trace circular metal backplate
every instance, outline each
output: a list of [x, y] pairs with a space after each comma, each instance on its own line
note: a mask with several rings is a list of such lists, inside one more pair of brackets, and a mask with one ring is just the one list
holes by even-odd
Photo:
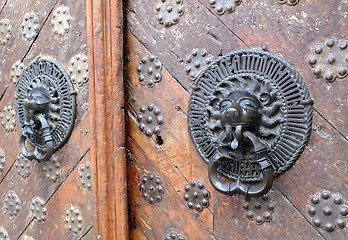
[[[198, 75], [193, 85], [193, 91], [190, 96], [188, 119], [190, 134], [199, 153], [206, 163], [210, 163], [218, 150], [217, 139], [223, 130], [219, 125], [219, 119], [216, 113], [220, 111], [219, 104], [230, 92], [238, 90], [251, 92], [260, 102], [262, 106], [261, 112], [262, 116], [260, 127], [256, 135], [267, 148], [267, 158], [274, 170], [274, 175], [279, 175], [291, 167], [300, 155], [309, 139], [311, 131], [312, 113], [311, 101], [308, 89], [302, 77], [291, 65], [281, 58], [271, 53], [258, 50], [240, 50], [220, 57]], [[220, 165], [219, 170], [224, 176], [233, 179], [241, 178], [241, 180], [251, 182], [260, 180], [260, 173], [258, 163], [252, 160], [252, 155], [237, 153], [231, 153], [231, 160]]]
[[[68, 75], [60, 65], [60, 64], [53, 60], [48, 58], [40, 57], [33, 62], [25, 69], [20, 77], [16, 90], [17, 92], [16, 108], [19, 122], [23, 130], [26, 117], [23, 102], [33, 88], [44, 87], [50, 90], [51, 98], [55, 98], [59, 101], [50, 104], [48, 124], [51, 126], [51, 135], [53, 138], [54, 150], [58, 150], [68, 139], [72, 131], [75, 118], [76, 108], [76, 92]], [[27, 139], [31, 144], [40, 148], [44, 148], [42, 137], [35, 132]]]

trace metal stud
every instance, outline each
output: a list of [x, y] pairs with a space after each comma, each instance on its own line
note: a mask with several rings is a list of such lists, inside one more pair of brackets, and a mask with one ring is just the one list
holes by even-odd
[[267, 194], [263, 196], [258, 198], [253, 198], [246, 200], [243, 204], [243, 209], [247, 211], [246, 214], [247, 218], [251, 221], [255, 221], [258, 224], [263, 224], [264, 222], [268, 222], [272, 220], [272, 213], [275, 211], [275, 207], [270, 198]]
[[31, 210], [34, 218], [38, 220], [40, 222], [44, 222], [46, 218], [47, 210], [44, 200], [38, 197], [37, 197], [33, 199], [31, 205]]
[[17, 216], [19, 213], [21, 209], [21, 202], [17, 195], [14, 191], [10, 190], [7, 194], [4, 201], [6, 210], [8, 211], [11, 217]]
[[236, 7], [237, 6], [241, 4], [242, 0], [209, 0], [209, 3], [212, 8], [214, 8], [216, 13], [220, 15], [224, 14], [225, 13], [233, 13]]
[[150, 102], [147, 106], [144, 106], [140, 108], [140, 112], [137, 117], [137, 118], [139, 125], [140, 130], [150, 138], [153, 134], [158, 135], [160, 134], [161, 128], [164, 123], [163, 117], [161, 113], [160, 109]]
[[9, 240], [9, 237], [7, 231], [2, 227], [0, 227], [0, 240]]
[[186, 239], [183, 235], [176, 232], [175, 231], [171, 231], [171, 232], [167, 234], [164, 238], [166, 240], [186, 240]]
[[4, 152], [0, 149], [0, 174], [1, 174], [5, 167], [5, 156]]
[[30, 13], [26, 13], [22, 22], [21, 27], [22, 31], [22, 35], [26, 40], [31, 41], [35, 38], [39, 30], [39, 19], [37, 15], [33, 12], [28, 12]]
[[142, 194], [143, 199], [149, 203], [152, 204], [158, 203], [162, 201], [164, 193], [164, 188], [161, 179], [157, 176], [152, 173], [148, 173], [148, 174], [143, 176], [139, 185], [139, 190]]
[[11, 32], [11, 28], [12, 28], [9, 20], [7, 19], [1, 19], [0, 22], [0, 45], [3, 45], [9, 43], [10, 39]]
[[322, 228], [327, 231], [330, 232], [334, 231], [337, 228], [341, 229], [346, 227], [347, 223], [346, 219], [348, 215], [348, 206], [344, 202], [343, 198], [338, 194], [334, 194], [328, 191], [322, 191], [319, 195], [315, 195], [310, 198], [310, 205], [308, 209], [308, 213], [309, 213], [312, 219], [313, 224], [317, 227]]
[[69, 227], [67, 228], [75, 234], [77, 234], [82, 231], [83, 225], [83, 219], [81, 213], [78, 209], [77, 207], [71, 206], [66, 211], [65, 221], [67, 226]]
[[43, 167], [43, 171], [45, 175], [48, 180], [53, 182], [57, 181], [57, 180], [60, 176], [60, 164], [58, 159], [54, 158], [53, 158], [49, 161], [45, 162]]
[[12, 66], [10, 74], [11, 78], [11, 81], [16, 85], [19, 80], [19, 78], [23, 71], [25, 67], [25, 65], [19, 60], [15, 62]]
[[160, 82], [162, 78], [162, 72], [161, 74], [162, 66], [162, 65], [160, 61], [153, 55], [149, 55], [141, 58], [138, 65], [137, 70], [139, 74], [139, 77], [138, 77], [140, 84], [145, 85], [149, 87], [154, 87], [156, 83]]
[[278, 3], [283, 4], [287, 4], [291, 6], [295, 5], [300, 1], [298, 0], [278, 0]]
[[90, 162], [85, 162], [87, 163], [82, 164], [80, 168], [79, 169], [79, 176], [83, 187], [91, 191], [92, 190], [91, 171], [91, 166]]
[[16, 117], [16, 112], [12, 106], [5, 106], [3, 110], [1, 111], [0, 112], [0, 116], [1, 124], [5, 129], [7, 132], [11, 132], [14, 131], [16, 124], [15, 115]]
[[184, 13], [184, 9], [183, 0], [161, 0], [156, 6], [157, 16], [157, 20], [166, 27], [169, 27], [179, 22], [180, 18]]
[[64, 36], [64, 34], [68, 33], [70, 29], [70, 26], [72, 18], [70, 14], [70, 11], [68, 7], [63, 5], [62, 5], [58, 7], [57, 8], [53, 13], [52, 17], [51, 24], [53, 27], [53, 31], [56, 35], [63, 36]]
[[183, 195], [184, 200], [187, 202], [188, 207], [196, 212], [201, 212], [203, 209], [208, 207], [209, 203], [210, 193], [208, 189], [206, 189], [204, 184], [198, 181], [194, 180], [191, 181], [185, 185], [185, 191]]
[[207, 66], [211, 63], [214, 58], [215, 57], [209, 54], [208, 53], [206, 49], [200, 49], [196, 48], [194, 49], [193, 49], [190, 55], [186, 57], [185, 62], [185, 73], [190, 76], [189, 77], [192, 81], [195, 80], [199, 73]]
[[79, 53], [71, 58], [70, 61], [70, 66], [68, 70], [69, 73], [71, 78], [72, 82], [79, 87], [83, 87], [88, 81], [88, 58], [86, 54], [84, 53]]
[[17, 172], [20, 176], [20, 177], [24, 179], [28, 177], [29, 177], [30, 173], [30, 161], [23, 156], [24, 155], [19, 155], [17, 158], [15, 165], [17, 170]]
[[348, 40], [338, 40], [334, 38], [327, 38], [323, 44], [320, 44], [314, 47], [314, 53], [309, 56], [308, 61], [313, 69], [313, 73], [318, 77], [323, 77], [325, 81], [329, 83], [333, 82], [337, 78], [345, 78], [348, 74], [348, 62], [345, 60], [348, 56]]

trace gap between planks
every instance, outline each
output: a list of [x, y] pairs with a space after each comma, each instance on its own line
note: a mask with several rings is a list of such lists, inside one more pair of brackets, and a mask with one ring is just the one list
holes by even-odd
[[[71, 174], [81, 162], [88, 153], [90, 150], [90, 148], [89, 147], [86, 151], [74, 166], [67, 172], [62, 181], [60, 184], [58, 184], [56, 188], [51, 195], [47, 200], [45, 203], [45, 205], [47, 205], [52, 197], [58, 192], [60, 188], [68, 178]], [[19, 233], [18, 239], [20, 239], [32, 223], [33, 223], [34, 219], [33, 217], [31, 220], [20, 234]], [[94, 226], [92, 224], [92, 226], [88, 231]], [[86, 235], [85, 233], [83, 236]]]

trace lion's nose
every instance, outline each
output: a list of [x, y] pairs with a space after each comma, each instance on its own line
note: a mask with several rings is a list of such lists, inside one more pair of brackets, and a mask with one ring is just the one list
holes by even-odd
[[225, 114], [226, 118], [227, 118], [231, 121], [237, 121], [239, 118], [240, 113], [239, 112], [237, 109], [233, 108], [228, 108], [230, 109], [227, 109]]

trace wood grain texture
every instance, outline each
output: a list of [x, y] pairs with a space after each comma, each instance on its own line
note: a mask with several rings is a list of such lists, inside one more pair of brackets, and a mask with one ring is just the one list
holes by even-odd
[[[9, 234], [10, 239], [17, 239], [32, 235], [36, 239], [79, 239], [93, 227], [93, 212], [92, 195], [90, 191], [83, 191], [78, 176], [79, 164], [90, 158], [86, 154], [90, 151], [92, 137], [90, 131], [90, 119], [88, 99], [88, 85], [77, 89], [76, 101], [77, 113], [73, 131], [67, 143], [52, 156], [52, 160], [59, 162], [58, 177], [56, 181], [49, 181], [43, 169], [45, 164], [34, 161], [30, 162], [30, 176], [24, 179], [19, 176], [15, 162], [19, 152], [19, 139], [21, 131], [18, 122], [14, 132], [6, 133], [1, 125], [0, 132], [3, 137], [0, 141], [0, 147], [6, 153], [6, 170], [0, 176], [0, 214], [1, 218], [0, 225], [6, 229]], [[3, 62], [0, 67], [2, 81], [0, 85], [4, 90], [0, 102], [0, 109], [8, 105], [15, 106], [15, 84], [10, 81], [10, 73], [12, 65], [15, 61], [20, 60], [27, 66], [39, 56], [47, 56], [56, 60], [68, 72], [71, 57], [79, 53], [86, 53], [87, 40], [86, 35], [86, 8], [85, 1], [66, 1], [7, 1], [1, 12], [0, 18], [9, 18], [12, 24], [12, 33], [9, 45], [0, 45], [0, 51], [3, 57]], [[72, 18], [69, 32], [62, 37], [54, 34], [51, 24], [53, 11], [62, 4], [68, 7]], [[79, 205], [84, 215], [83, 231], [77, 236], [71, 236], [65, 224], [65, 211], [69, 203]], [[22, 37], [21, 24], [26, 12], [34, 12], [38, 15], [40, 27], [38, 36], [30, 43]], [[15, 191], [21, 201], [21, 209], [18, 215], [11, 218], [4, 205], [4, 200], [8, 191]], [[31, 202], [34, 197], [39, 197], [43, 199], [47, 207], [47, 217], [45, 222], [39, 223], [33, 217], [31, 210]]]
[[[153, 155], [145, 155], [136, 143], [130, 138], [126, 140], [131, 155], [131, 160], [128, 171], [129, 175], [129, 184], [130, 202], [132, 221], [131, 226], [136, 225], [137, 227], [131, 227], [131, 236], [137, 235], [132, 233], [132, 230], [139, 228], [148, 239], [163, 239], [165, 235], [173, 231], [175, 231], [183, 234], [189, 239], [213, 239], [212, 235], [206, 227], [204, 221], [208, 218], [196, 214], [191, 210], [188, 207], [183, 200], [184, 186], [167, 181], [166, 176], [168, 173], [160, 171], [154, 163], [150, 161], [149, 157], [153, 157]], [[142, 176], [148, 173], [152, 173], [159, 177], [162, 181], [165, 193], [162, 201], [153, 205], [144, 200], [138, 188], [141, 181]], [[178, 182], [180, 177], [177, 176]], [[193, 231], [193, 229], [197, 229], [197, 231]], [[179, 187], [182, 189], [175, 189]]]
[[[291, 169], [276, 179], [270, 195], [276, 202], [276, 210], [272, 222], [260, 226], [248, 221], [242, 208], [242, 198], [236, 197], [228, 198], [217, 193], [212, 194], [214, 200], [209, 211], [203, 210], [207, 215], [198, 217], [195, 221], [202, 221], [205, 228], [217, 239], [292, 239], [296, 238], [311, 239], [347, 239], [347, 228], [330, 233], [313, 226], [308, 210], [310, 197], [325, 189], [341, 194], [344, 199], [348, 200], [347, 165], [345, 160], [347, 140], [346, 101], [347, 81], [338, 79], [332, 84], [325, 83], [323, 79], [316, 79], [306, 59], [316, 44], [325, 41], [326, 37], [346, 38], [348, 29], [343, 27], [347, 20], [348, 3], [344, 1], [332, 1], [328, 4], [312, 1], [301, 1], [295, 6], [281, 5], [272, 0], [256, 1], [243, 1], [232, 14], [217, 15], [206, 0], [185, 0], [185, 12], [178, 23], [168, 29], [158, 23], [155, 7], [156, 3], [149, 3], [142, 0], [131, 0], [126, 3], [126, 70], [128, 119], [127, 132], [129, 137], [146, 157], [146, 164], [134, 170], [129, 169], [129, 175], [142, 173], [150, 166], [160, 175], [178, 192], [185, 181], [195, 178], [203, 182], [211, 190], [206, 174], [207, 168], [196, 152], [188, 133], [186, 115], [191, 83], [184, 71], [185, 59], [191, 52], [193, 48], [204, 48], [215, 56], [242, 48], [258, 48], [262, 45], [266, 45], [270, 51], [281, 56], [292, 64], [304, 76], [315, 103], [315, 111], [312, 137], [303, 154]], [[162, 144], [158, 144], [156, 137], [147, 138], [138, 128], [136, 118], [141, 106], [151, 103], [160, 108], [164, 117], [164, 124], [161, 131]], [[163, 65], [162, 80], [152, 88], [139, 84], [137, 68], [141, 58], [149, 54], [156, 55]], [[145, 218], [149, 218], [158, 211], [155, 206], [144, 216], [134, 203], [139, 195], [135, 190], [130, 193], [131, 211], [135, 220], [138, 214]], [[136, 222], [136, 226], [145, 231], [153, 227]], [[131, 176], [129, 185], [134, 188], [136, 179]], [[208, 220], [213, 216], [213, 224]]]
[[[79, 170], [82, 164], [83, 164], [90, 160], [90, 154], [88, 151], [85, 156], [74, 166], [64, 182], [61, 185], [57, 193], [52, 196], [46, 205], [47, 211], [46, 220], [43, 222], [39, 222], [34, 219], [22, 235], [22, 239], [26, 236], [30, 236], [36, 239], [81, 239], [93, 226], [93, 205], [92, 192], [84, 188], [79, 177]], [[72, 206], [80, 211], [82, 218], [82, 230], [75, 234], [69, 230], [65, 221], [66, 211]]]
[[[129, 107], [132, 111], [133, 117], [137, 115], [142, 106], [151, 103], [158, 107], [162, 112], [165, 122], [161, 130], [161, 136], [163, 140], [163, 145], [158, 145], [156, 137], [149, 138], [139, 131], [138, 126], [134, 124], [134, 119], [128, 121], [128, 135], [134, 139], [145, 152], [149, 154], [149, 160], [153, 162], [166, 177], [176, 191], [180, 194], [180, 198], [182, 198], [183, 190], [186, 183], [192, 180], [196, 180], [204, 183], [208, 187], [207, 173], [201, 170], [206, 168], [206, 165], [202, 162], [194, 148], [190, 143], [191, 139], [187, 130], [186, 117], [181, 111], [186, 112], [188, 99], [188, 95], [183, 88], [178, 85], [165, 69], [162, 70], [162, 78], [161, 82], [151, 89], [138, 83], [136, 67], [142, 57], [149, 54], [131, 34], [127, 31], [127, 48], [126, 52], [127, 60], [126, 64], [127, 70], [126, 78], [128, 93]], [[212, 197], [209, 209], [202, 212], [199, 219], [212, 233], [212, 218], [213, 220], [212, 212], [214, 200]]]
[[[322, 78], [316, 78], [308, 62], [309, 55], [313, 53], [316, 45], [324, 43], [326, 38], [330, 37], [334, 37], [338, 39], [347, 39], [348, 33], [347, 22], [348, 2], [339, 0], [333, 0], [326, 3], [319, 1], [301, 1], [293, 7], [279, 4], [275, 1], [271, 0], [257, 1], [259, 0], [253, 0], [249, 1], [244, 1], [236, 8], [235, 13], [219, 16], [212, 12], [219, 20], [245, 42], [250, 48], [258, 48], [262, 45], [266, 45], [270, 51], [278, 54], [291, 63], [303, 76], [309, 86], [310, 92], [315, 103], [314, 107], [334, 126], [347, 138], [348, 134], [348, 116], [344, 113], [348, 111], [348, 104], [346, 104], [346, 95], [348, 94], [347, 81], [340, 79], [331, 84], [326, 83]], [[216, 36], [222, 52], [227, 52], [231, 50], [231, 46], [223, 41], [223, 35], [220, 31], [216, 31]], [[211, 9], [207, 1], [199, 0], [206, 9]]]
[[91, 151], [94, 176], [93, 187], [94, 185], [95, 213], [95, 231], [103, 239], [115, 239], [119, 240], [128, 238], [126, 167], [125, 149], [124, 146], [124, 106], [123, 83], [122, 79], [123, 73], [123, 28], [122, 1], [93, 1], [89, 0], [87, 3], [88, 35], [90, 78], [91, 82], [90, 87], [90, 98], [92, 117], [93, 142]]
[[[5, 45], [0, 45], [0, 54], [2, 58], [0, 66], [0, 110], [9, 105], [15, 108], [14, 90], [15, 92], [15, 84], [12, 83], [10, 74], [12, 66], [16, 61], [21, 60], [19, 61], [25, 60], [26, 64], [31, 62], [34, 58], [25, 58], [28, 51], [32, 48], [33, 42], [29, 42], [23, 39], [20, 26], [24, 17], [25, 13], [32, 11], [37, 13], [39, 17], [39, 24], [41, 29], [48, 17], [48, 15], [55, 5], [56, 1], [37, 1], [34, 5], [29, 2], [13, 2], [3, 1], [2, 10], [0, 14], [0, 19], [7, 19], [11, 22], [12, 30], [9, 43]], [[6, 160], [5, 168], [1, 174], [0, 172], [0, 183], [4, 177], [14, 162], [15, 158], [11, 158], [11, 154]], [[18, 135], [14, 136], [15, 133], [7, 133], [4, 128], [0, 125], [0, 132], [3, 136], [10, 137], [9, 141], [17, 144], [19, 137]], [[8, 151], [6, 147], [0, 146], [0, 150], [2, 148], [6, 155]], [[14, 130], [17, 132], [18, 128]], [[15, 147], [15, 145], [9, 148]]]

